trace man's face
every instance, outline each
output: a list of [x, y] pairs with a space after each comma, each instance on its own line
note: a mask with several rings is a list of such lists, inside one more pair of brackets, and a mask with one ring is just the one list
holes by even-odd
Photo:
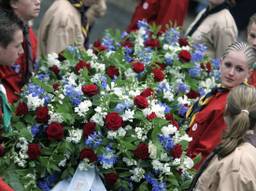
[[247, 41], [249, 45], [250, 43], [251, 47], [252, 45], [255, 50], [256, 48], [256, 23], [252, 23], [252, 25], [248, 28], [247, 37]]
[[13, 0], [11, 3], [11, 5], [15, 13], [21, 18], [25, 21], [28, 21], [35, 18], [39, 15], [40, 11], [40, 0]]
[[23, 35], [22, 30], [19, 30], [15, 32], [13, 37], [13, 41], [10, 42], [6, 48], [5, 46], [5, 48], [0, 45], [0, 65], [10, 66], [11, 65], [15, 63], [19, 56], [19, 55], [23, 53], [22, 43], [23, 41]]

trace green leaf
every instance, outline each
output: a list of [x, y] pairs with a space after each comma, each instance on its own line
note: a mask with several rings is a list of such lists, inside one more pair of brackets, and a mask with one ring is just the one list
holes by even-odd
[[200, 162], [202, 158], [202, 157], [201, 153], [197, 155], [193, 160], [194, 164], [196, 164]]
[[42, 82], [38, 79], [36, 78], [32, 78], [32, 82], [38, 85], [43, 88], [46, 92], [51, 93], [53, 93], [53, 87], [47, 83]]

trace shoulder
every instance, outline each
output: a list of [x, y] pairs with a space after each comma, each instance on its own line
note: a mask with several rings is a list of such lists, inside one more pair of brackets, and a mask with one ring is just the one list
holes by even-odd
[[219, 12], [212, 15], [213, 18], [214, 16], [216, 21], [215, 26], [216, 27], [220, 29], [232, 29], [236, 31], [237, 31], [237, 27], [235, 21], [233, 17], [228, 9], [224, 9]]

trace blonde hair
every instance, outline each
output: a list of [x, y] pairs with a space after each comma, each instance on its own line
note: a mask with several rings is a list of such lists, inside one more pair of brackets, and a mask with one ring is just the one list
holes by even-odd
[[226, 48], [226, 49], [223, 55], [223, 60], [230, 52], [235, 51], [239, 51], [243, 52], [246, 58], [247, 62], [249, 68], [252, 68], [254, 63], [256, 62], [256, 53], [253, 47], [248, 44], [244, 42], [237, 42], [239, 41], [235, 42]]
[[227, 105], [224, 116], [226, 117], [228, 125], [227, 131], [225, 132], [222, 140], [219, 147], [218, 157], [222, 158], [226, 156], [232, 152], [236, 147], [245, 141], [246, 130], [247, 131], [254, 128], [256, 120], [256, 91], [254, 87], [250, 87], [245, 85], [241, 85], [232, 89], [229, 94], [227, 101]]

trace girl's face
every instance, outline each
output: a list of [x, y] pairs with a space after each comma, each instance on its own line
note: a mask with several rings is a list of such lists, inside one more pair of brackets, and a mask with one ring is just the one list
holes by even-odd
[[222, 59], [220, 68], [221, 78], [221, 83], [227, 88], [231, 88], [235, 87], [239, 85], [243, 82], [250, 76], [251, 72], [247, 63], [246, 57], [244, 53], [241, 51], [232, 51], [226, 55], [224, 59]]

